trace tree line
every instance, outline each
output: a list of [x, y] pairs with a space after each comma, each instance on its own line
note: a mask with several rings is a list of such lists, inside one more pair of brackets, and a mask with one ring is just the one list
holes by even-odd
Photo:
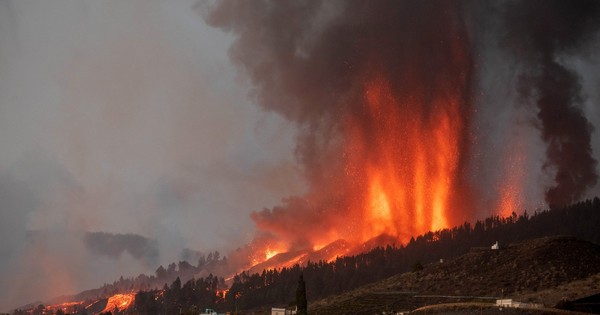
[[[362, 254], [340, 257], [330, 262], [320, 261], [278, 269], [264, 270], [260, 273], [243, 272], [234, 276], [228, 289], [224, 279], [211, 274], [197, 279], [192, 277], [209, 265], [227, 265], [226, 259], [217, 254], [211, 254], [208, 259], [200, 259], [197, 267], [185, 262], [157, 268], [156, 276], [141, 275], [135, 279], [121, 279], [110, 287], [113, 291], [137, 289], [134, 305], [126, 314], [196, 314], [206, 308], [212, 308], [222, 312], [285, 306], [295, 303], [298, 280], [302, 273], [305, 283], [308, 302], [344, 292], [441, 259], [450, 259], [464, 254], [475, 247], [488, 247], [497, 241], [502, 245], [533, 238], [555, 235], [571, 235], [600, 245], [600, 198], [595, 198], [557, 209], [535, 212], [531, 215], [526, 212], [520, 215], [513, 213], [510, 217], [491, 216], [472, 224], [468, 222], [455, 227], [427, 233], [413, 238], [406, 244], [391, 244], [384, 247], [378, 247]], [[160, 281], [164, 284], [162, 290], [150, 287]], [[180, 276], [189, 277], [183, 284]]]
[[389, 245], [385, 247], [378, 247], [366, 253], [352, 256], [340, 257], [330, 262], [309, 262], [304, 266], [296, 265], [288, 268], [265, 270], [260, 273], [250, 274], [243, 272], [235, 276], [224, 301], [230, 309], [253, 309], [278, 305], [286, 305], [293, 301], [298, 277], [302, 273], [306, 282], [307, 297], [309, 301], [344, 292], [432, 262], [457, 257], [466, 253], [474, 247], [489, 247], [497, 241], [502, 245], [533, 238], [555, 235], [571, 235], [600, 245], [600, 198], [595, 198], [558, 209], [538, 211], [530, 215], [526, 212], [520, 215], [514, 213], [508, 217], [493, 216], [477, 221], [473, 224], [467, 222], [455, 227], [426, 233], [410, 240], [406, 245]]

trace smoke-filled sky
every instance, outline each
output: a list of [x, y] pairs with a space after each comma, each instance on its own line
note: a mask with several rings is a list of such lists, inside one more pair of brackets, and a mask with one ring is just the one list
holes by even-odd
[[[247, 80], [237, 74], [226, 53], [233, 37], [206, 25], [191, 1], [0, 1], [0, 254], [0, 311], [26, 302], [99, 286], [123, 276], [154, 272], [158, 265], [178, 261], [184, 248], [203, 251], [218, 250], [224, 253], [250, 241], [255, 232], [249, 215], [251, 211], [279, 203], [281, 197], [302, 191], [303, 185], [293, 158], [293, 129], [279, 116], [262, 111], [247, 98]], [[155, 254], [138, 256], [126, 251], [116, 258], [120, 251], [113, 248], [102, 249], [101, 233], [85, 236], [85, 232], [103, 232], [117, 234], [136, 234], [155, 241]], [[133, 237], [123, 237], [122, 242], [132, 241]]]
[[[599, 7], [597, 2], [549, 1], [464, 2], [364, 1], [219, 1], [215, 3], [190, 1], [5, 1], [0, 2], [0, 259], [0, 289], [0, 310], [102, 285], [120, 277], [153, 272], [158, 265], [180, 260], [183, 249], [227, 252], [257, 239], [284, 240], [289, 248], [317, 245], [319, 231], [330, 240], [350, 234], [365, 220], [378, 221], [377, 232], [409, 233], [397, 214], [418, 197], [392, 199], [387, 183], [402, 184], [408, 174], [443, 175], [431, 194], [453, 209], [432, 209], [422, 227], [436, 227], [505, 211], [509, 206], [532, 210], [600, 194], [597, 160], [600, 156], [600, 66]], [[391, 213], [363, 213], [361, 205], [374, 195], [383, 197]], [[412, 157], [441, 154], [445, 160], [426, 163]], [[421, 128], [408, 142], [408, 126]], [[416, 184], [406, 194], [430, 189]]]

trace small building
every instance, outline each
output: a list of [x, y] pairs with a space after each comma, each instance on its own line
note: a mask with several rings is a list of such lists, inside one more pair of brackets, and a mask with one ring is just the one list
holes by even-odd
[[513, 302], [513, 300], [511, 299], [500, 299], [496, 300], [496, 305], [500, 307], [511, 307]]
[[496, 306], [500, 307], [521, 308], [539, 308], [543, 307], [543, 304], [527, 303], [515, 301], [511, 299], [499, 299], [497, 300], [496, 301]]
[[286, 315], [286, 309], [284, 308], [272, 308], [271, 311], [271, 315]]
[[297, 312], [296, 308], [277, 308], [273, 307], [271, 310], [271, 315], [295, 315]]
[[496, 305], [500, 307], [511, 307], [516, 308], [520, 307], [522, 303], [515, 301], [514, 301], [511, 299], [498, 299], [500, 300], [496, 300]]

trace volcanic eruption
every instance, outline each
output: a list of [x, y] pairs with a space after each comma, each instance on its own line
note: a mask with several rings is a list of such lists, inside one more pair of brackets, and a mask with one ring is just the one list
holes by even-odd
[[[546, 185], [546, 200], [550, 205], [568, 203], [581, 197], [597, 183], [596, 163], [591, 151], [591, 126], [578, 106], [582, 103], [577, 77], [558, 60], [557, 54], [584, 43], [596, 29], [593, 24], [599, 20], [597, 2], [587, 2], [565, 20], [558, 18], [563, 3], [503, 3], [497, 7], [465, 1], [223, 1], [206, 11], [205, 18], [208, 23], [234, 34], [237, 38], [230, 50], [231, 59], [253, 82], [252, 96], [264, 109], [278, 113], [297, 126], [296, 156], [302, 166], [309, 188], [305, 194], [284, 199], [280, 206], [255, 212], [251, 215], [259, 231], [251, 247], [257, 263], [281, 252], [319, 249], [339, 239], [355, 246], [383, 234], [403, 244], [417, 234], [452, 226], [476, 215], [483, 199], [472, 186], [482, 185], [470, 175], [470, 163], [477, 158], [472, 152], [474, 137], [473, 121], [478, 111], [476, 100], [477, 79], [485, 74], [478, 73], [478, 19], [471, 16], [483, 11], [502, 26], [505, 53], [513, 57], [507, 61], [522, 71], [521, 81], [513, 87], [524, 93], [536, 91], [532, 108], [539, 120], [534, 122], [548, 146], [544, 171], [553, 174], [555, 181]], [[510, 166], [500, 180], [504, 186], [494, 192], [500, 204], [486, 205], [504, 214], [519, 210], [519, 184], [527, 171], [522, 144], [509, 146]], [[547, 8], [541, 13], [535, 11], [536, 6]], [[556, 118], [565, 119], [565, 124], [556, 124]], [[583, 15], [583, 22], [574, 22]]]

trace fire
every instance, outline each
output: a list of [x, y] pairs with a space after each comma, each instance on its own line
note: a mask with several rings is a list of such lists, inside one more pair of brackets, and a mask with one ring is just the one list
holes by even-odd
[[266, 260], [267, 260], [273, 257], [278, 254], [278, 252], [273, 250], [270, 250], [268, 247], [265, 253]]
[[412, 236], [431, 230], [437, 230], [448, 226], [448, 211], [451, 203], [450, 196], [459, 161], [460, 134], [462, 130], [463, 120], [459, 114], [457, 101], [451, 98], [435, 99], [430, 106], [428, 116], [424, 113], [422, 107], [410, 100], [400, 100], [385, 80], [377, 79], [365, 84], [365, 100], [369, 116], [369, 138], [364, 133], [364, 123], [352, 120], [348, 120], [347, 153], [349, 168], [356, 170], [365, 169], [364, 173], [354, 173], [358, 178], [354, 181], [366, 183], [366, 195], [353, 212], [363, 218], [358, 241], [364, 241], [384, 233], [395, 236], [401, 241], [405, 242]]
[[219, 289], [216, 291], [216, 295], [221, 298], [223, 299], [226, 298], [227, 295], [229, 291], [229, 289], [225, 289], [223, 290]]
[[314, 250], [312, 251], [317, 251], [323, 248], [324, 246], [325, 248], [325, 244], [314, 244], [312, 249]]
[[122, 294], [116, 294], [112, 296], [109, 298], [106, 306], [103, 312], [107, 312], [109, 311], [111, 312], [115, 310], [115, 308], [119, 310], [120, 311], [127, 309], [135, 299], [135, 293], [126, 293]]
[[[392, 236], [395, 243], [406, 243], [413, 236], [445, 228], [463, 219], [453, 215], [452, 209], [458, 208], [457, 198], [460, 174], [460, 158], [465, 139], [466, 118], [462, 114], [460, 99], [453, 90], [443, 90], [440, 96], [432, 99], [428, 96], [403, 97], [396, 92], [384, 77], [376, 77], [364, 84], [362, 114], [344, 116], [342, 127], [343, 174], [335, 183], [337, 190], [323, 189], [324, 194], [339, 194], [341, 202], [328, 209], [326, 205], [321, 213], [340, 213], [344, 215], [332, 219], [316, 233], [304, 234], [309, 243], [307, 248], [317, 251], [338, 240], [345, 240], [352, 246], [357, 246], [381, 235]], [[283, 239], [278, 242], [265, 243], [253, 260], [258, 263], [288, 250], [292, 247]], [[340, 251], [333, 250], [327, 255], [318, 258], [328, 260], [349, 252], [345, 249]], [[286, 224], [268, 226], [281, 234], [287, 233]], [[315, 194], [317, 200], [307, 202], [319, 204], [320, 194]]]
[[77, 307], [81, 306], [85, 302], [79, 301], [73, 301], [71, 302], [66, 302], [58, 304], [46, 306], [46, 310], [51, 312], [54, 313], [59, 310], [60, 310], [66, 313], [73, 312]]
[[[470, 209], [471, 193], [467, 172], [468, 168], [473, 95], [472, 75], [475, 67], [468, 36], [460, 11], [452, 4], [446, 3], [441, 5], [405, 6], [406, 11], [426, 15], [434, 24], [416, 18], [406, 22], [383, 9], [382, 14], [368, 14], [364, 17], [373, 18], [365, 34], [352, 39], [346, 49], [329, 50], [331, 39], [315, 42], [312, 52], [296, 60], [290, 54], [290, 62], [299, 61], [291, 67], [269, 67], [254, 69], [260, 62], [248, 62], [248, 66], [258, 73], [272, 71], [266, 78], [286, 78], [287, 81], [261, 81], [262, 76], [256, 76], [258, 91], [265, 101], [264, 105], [300, 126], [296, 151], [309, 187], [305, 194], [284, 199], [282, 205], [253, 212], [252, 217], [259, 231], [285, 243], [276, 248], [259, 240], [255, 256], [265, 257], [265, 252], [276, 250], [279, 254], [289, 251], [320, 251], [339, 240], [347, 242], [347, 247], [322, 252], [317, 258], [328, 260], [336, 256], [367, 250], [386, 243], [406, 243], [414, 236], [464, 222], [475, 209]], [[351, 33], [357, 29], [354, 19], [347, 30], [344, 25], [331, 24]], [[330, 75], [322, 84], [314, 74]], [[330, 58], [339, 54], [344, 59], [342, 64]], [[382, 32], [393, 25], [398, 32]], [[322, 34], [337, 34], [339, 28]]]

